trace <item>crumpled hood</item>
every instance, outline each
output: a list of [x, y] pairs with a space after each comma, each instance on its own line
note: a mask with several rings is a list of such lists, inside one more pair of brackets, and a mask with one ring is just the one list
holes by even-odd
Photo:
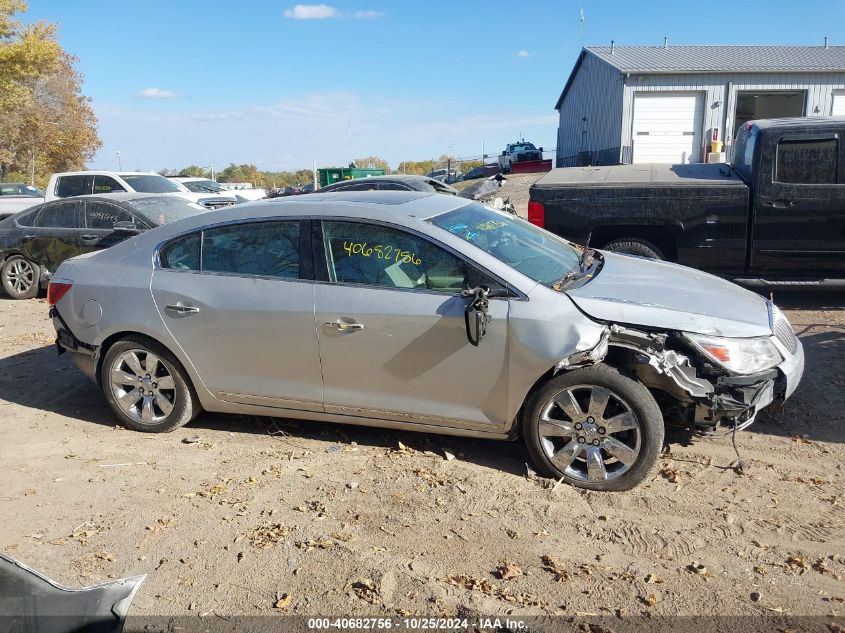
[[593, 318], [610, 322], [728, 337], [750, 337], [771, 335], [768, 310], [765, 298], [718, 277], [687, 267], [660, 261], [602, 251], [604, 265], [599, 274], [584, 286], [565, 291], [578, 307]]

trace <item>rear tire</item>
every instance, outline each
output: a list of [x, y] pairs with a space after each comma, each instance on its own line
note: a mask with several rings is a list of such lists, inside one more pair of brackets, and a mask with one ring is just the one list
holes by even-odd
[[40, 266], [20, 255], [13, 255], [4, 262], [0, 271], [0, 278], [3, 288], [9, 297], [18, 300], [29, 299], [37, 296], [40, 286]]
[[126, 427], [136, 431], [158, 433], [172, 431], [190, 422], [202, 409], [191, 386], [189, 377], [177, 359], [166, 349], [156, 342], [141, 336], [132, 336], [114, 343], [107, 351], [101, 369], [101, 384], [106, 398], [113, 411]]
[[527, 450], [538, 472], [581, 488], [599, 491], [622, 491], [632, 489], [649, 476], [656, 464], [664, 441], [664, 420], [656, 401], [644, 385], [609, 365], [599, 364], [568, 372], [551, 379], [530, 396], [523, 409], [522, 428]]
[[660, 260], [665, 260], [665, 256], [661, 249], [651, 242], [644, 239], [632, 237], [626, 237], [613, 240], [604, 246], [605, 250], [627, 254], [635, 255]]

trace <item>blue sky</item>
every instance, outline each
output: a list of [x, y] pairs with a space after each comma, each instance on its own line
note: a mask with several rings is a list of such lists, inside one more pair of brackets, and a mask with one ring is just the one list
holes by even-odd
[[826, 34], [833, 44], [845, 44], [845, 0], [777, 0], [734, 3], [628, 0], [399, 1], [395, 0], [333, 1], [306, 4], [279, 0], [243, 0], [237, 3], [208, 0], [148, 0], [139, 3], [104, 0], [31, 0], [26, 21], [40, 19], [58, 23], [60, 43], [77, 58], [98, 118], [103, 146], [89, 167], [117, 168], [115, 152], [121, 151], [124, 169], [152, 170], [185, 166], [250, 162], [262, 169], [276, 170], [345, 163], [358, 156], [379, 155], [395, 166], [400, 160], [433, 158], [448, 152], [467, 157], [496, 152], [519, 136], [553, 149], [558, 124], [553, 106], [581, 48], [578, 11], [584, 8], [584, 44], [662, 45], [665, 34], [672, 44], [821, 44]]

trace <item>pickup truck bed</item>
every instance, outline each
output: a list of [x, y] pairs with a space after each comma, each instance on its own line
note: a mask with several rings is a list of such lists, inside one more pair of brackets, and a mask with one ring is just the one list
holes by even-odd
[[554, 169], [531, 186], [530, 199], [545, 206], [545, 228], [575, 242], [601, 248], [613, 240], [635, 235], [648, 240], [659, 247], [668, 259], [717, 273], [743, 270], [750, 191], [746, 184], [726, 164], [700, 164], [680, 165], [644, 164]]
[[698, 164], [680, 165], [658, 164], [636, 164], [630, 165], [596, 166], [553, 170], [534, 184], [537, 191], [581, 186], [587, 184], [593, 186], [634, 187], [645, 184], [670, 187], [707, 186], [746, 186], [727, 164]]

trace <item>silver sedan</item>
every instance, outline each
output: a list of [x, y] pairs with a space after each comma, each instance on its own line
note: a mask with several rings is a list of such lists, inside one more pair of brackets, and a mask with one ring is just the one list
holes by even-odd
[[705, 432], [746, 428], [764, 405], [793, 393], [803, 371], [803, 350], [786, 318], [769, 302], [726, 281], [681, 266], [584, 248], [570, 243], [513, 216], [461, 198], [421, 193], [364, 192], [323, 194], [240, 205], [156, 228], [110, 249], [65, 261], [51, 282], [48, 295], [60, 349], [69, 351], [80, 368], [100, 385], [116, 416], [130, 429], [153, 432], [170, 431], [191, 421], [201, 411], [287, 417], [499, 439], [523, 438], [537, 471], [594, 490], [626, 490], [646, 479], [656, 462], [664, 440], [664, 414], [679, 418]]

